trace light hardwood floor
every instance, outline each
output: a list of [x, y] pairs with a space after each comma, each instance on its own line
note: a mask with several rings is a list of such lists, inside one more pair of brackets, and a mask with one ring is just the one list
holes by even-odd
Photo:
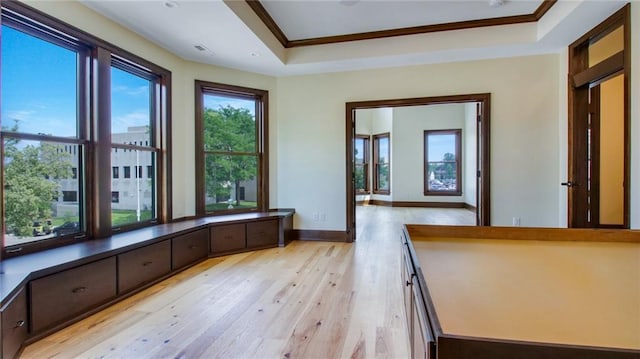
[[210, 259], [153, 286], [88, 318], [51, 335], [25, 348], [22, 358], [408, 358], [408, 353], [400, 275], [400, 236], [402, 223], [473, 224], [474, 214], [466, 210], [450, 209], [446, 210], [365, 206], [357, 209], [357, 241], [353, 244], [321, 242], [295, 241], [285, 248], [277, 248]]

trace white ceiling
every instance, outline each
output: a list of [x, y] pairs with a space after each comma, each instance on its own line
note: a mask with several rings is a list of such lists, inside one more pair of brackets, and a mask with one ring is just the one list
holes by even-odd
[[393, 1], [299, 1], [261, 0], [262, 5], [276, 22], [289, 40], [294, 40], [403, 28], [508, 16], [533, 14], [543, 0], [525, 0], [504, 2], [503, 6], [491, 7], [488, 0], [410, 1], [399, 0]]
[[[624, 0], [576, 0], [558, 1], [539, 22], [487, 27], [330, 44], [290, 48], [285, 49], [243, 0], [173, 0], [173, 7], [168, 7], [165, 0], [78, 0], [83, 4], [177, 55], [188, 60], [276, 76], [342, 71], [358, 69], [410, 65], [558, 52], [624, 5]], [[542, 1], [508, 0], [500, 7], [490, 7], [488, 0], [412, 1], [377, 0], [315, 0], [262, 0], [261, 3], [289, 39], [293, 40], [486, 18], [533, 13]], [[195, 45], [205, 47], [205, 51], [196, 50]]]

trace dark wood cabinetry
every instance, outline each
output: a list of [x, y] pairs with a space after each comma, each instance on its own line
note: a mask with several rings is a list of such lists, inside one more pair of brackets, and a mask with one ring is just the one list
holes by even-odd
[[250, 222], [211, 226], [210, 231], [210, 243], [211, 253], [215, 255], [234, 253], [243, 251], [273, 247], [277, 246], [285, 240], [280, 238], [284, 236], [284, 230], [281, 236], [279, 221], [277, 218]]
[[31, 332], [37, 333], [73, 318], [78, 315], [107, 302], [116, 297], [116, 257], [112, 257], [64, 271], [45, 277], [31, 281], [30, 288]]
[[209, 233], [207, 229], [202, 229], [176, 237], [171, 240], [172, 244], [172, 269], [179, 269], [195, 262], [200, 259], [207, 257], [209, 250]]
[[149, 227], [116, 235], [112, 237], [92, 240], [61, 247], [51, 251], [38, 252], [0, 261], [0, 284], [2, 337], [0, 358], [14, 358], [24, 344], [40, 339], [58, 329], [105, 307], [208, 257], [286, 245], [293, 239], [293, 210], [284, 209], [258, 213], [238, 214], [181, 221]]
[[27, 311], [27, 303], [26, 290], [22, 287], [17, 294], [2, 308], [2, 358], [9, 359], [14, 358], [20, 349], [28, 334]]
[[247, 223], [246, 228], [246, 234], [247, 248], [273, 247], [278, 245], [278, 220], [267, 220], [265, 221], [260, 221]]
[[410, 344], [411, 359], [426, 359], [435, 358], [435, 347], [433, 337], [428, 326], [427, 317], [421, 286], [412, 261], [407, 243], [403, 243], [403, 248], [402, 252], [403, 260], [402, 275], [404, 302], [407, 321], [407, 327]]
[[122, 294], [137, 288], [142, 285], [150, 282], [171, 272], [171, 242], [167, 240], [161, 242], [127, 252], [117, 256], [118, 270], [118, 293]]
[[210, 239], [210, 247], [212, 253], [217, 254], [238, 251], [246, 248], [246, 227], [244, 223], [235, 224], [212, 226], [210, 229], [211, 234]]

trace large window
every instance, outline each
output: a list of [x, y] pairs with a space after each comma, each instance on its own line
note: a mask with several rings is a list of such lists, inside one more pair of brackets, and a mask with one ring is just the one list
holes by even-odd
[[[124, 178], [132, 180], [112, 181], [112, 191], [127, 192], [130, 196], [120, 198], [117, 202], [112, 201], [111, 212], [111, 222], [114, 227], [131, 225], [156, 219], [155, 195], [144, 196], [145, 193], [156, 193], [155, 173], [156, 163], [160, 149], [157, 144], [154, 134], [156, 124], [153, 106], [157, 97], [155, 84], [157, 76], [150, 72], [118, 59], [113, 59], [111, 69], [111, 140], [112, 144], [111, 163], [116, 166], [125, 165]], [[147, 178], [142, 177], [142, 167], [149, 168]], [[130, 168], [135, 172], [131, 177]]]
[[[38, 12], [19, 2], [2, 2], [1, 93], [1, 132], [2, 157], [1, 168], [3, 185], [0, 190], [2, 201], [4, 256], [16, 255], [88, 238], [109, 236], [114, 230], [155, 223], [158, 219], [159, 203], [163, 203], [159, 185], [165, 183], [168, 165], [163, 162], [167, 157], [166, 151], [168, 118], [166, 104], [168, 100], [169, 72], [90, 35]], [[122, 185], [118, 167], [140, 169], [144, 166], [151, 166], [153, 175], [143, 180], [138, 176], [126, 186]], [[114, 197], [120, 191], [131, 194], [130, 198]], [[117, 150], [120, 157], [112, 158]]]
[[428, 130], [424, 131], [424, 145], [425, 167], [424, 181], [425, 185], [425, 195], [461, 195], [461, 129], [453, 129], [451, 130]]
[[367, 135], [356, 135], [354, 142], [354, 169], [355, 189], [357, 194], [364, 194], [369, 193], [370, 189], [369, 188], [369, 164], [370, 158], [369, 145], [370, 137]]
[[383, 194], [387, 195], [390, 194], [390, 169], [391, 165], [390, 160], [390, 134], [388, 133], [375, 135], [373, 136], [374, 168], [374, 194]]
[[206, 82], [196, 81], [196, 133], [199, 134], [196, 141], [197, 211], [198, 215], [235, 212], [260, 211], [268, 209], [267, 158], [266, 148], [267, 128], [266, 109], [268, 92], [264, 91]]

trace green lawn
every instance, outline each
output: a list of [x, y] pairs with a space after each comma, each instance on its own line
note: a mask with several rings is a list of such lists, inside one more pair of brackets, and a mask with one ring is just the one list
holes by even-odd
[[[136, 210], [117, 210], [113, 209], [112, 212], [112, 226], [115, 227], [123, 225], [130, 224], [138, 222], [136, 215]], [[145, 221], [151, 219], [152, 212], [149, 210], [141, 210], [140, 215], [140, 221]]]
[[[207, 212], [216, 211], [227, 210], [229, 206], [229, 204], [225, 202], [220, 202], [222, 203], [207, 204], [206, 206], [206, 210]], [[236, 206], [234, 203], [233, 208], [235, 209], [256, 208], [257, 206], [257, 202], [240, 201], [240, 205]]]
[[[112, 226], [116, 227], [124, 225], [131, 224], [138, 222], [135, 210], [112, 210]], [[64, 217], [58, 217], [52, 218], [52, 226], [59, 226], [67, 222], [79, 221], [78, 216], [66, 216]], [[151, 219], [152, 212], [149, 210], [142, 210], [140, 220], [145, 221]]]

